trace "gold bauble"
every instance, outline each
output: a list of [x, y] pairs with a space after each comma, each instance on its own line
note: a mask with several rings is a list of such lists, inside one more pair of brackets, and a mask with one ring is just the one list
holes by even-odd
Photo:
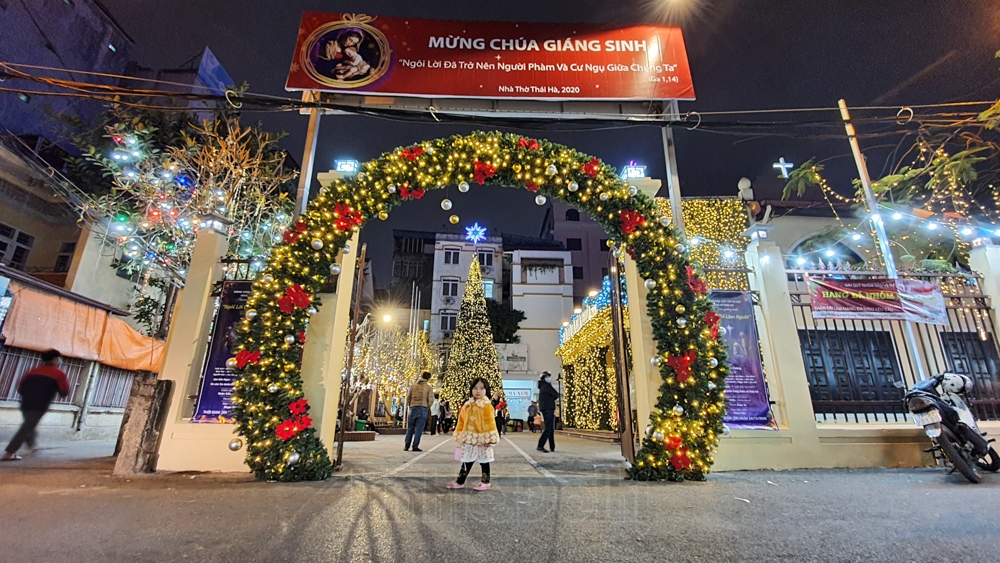
[[518, 163], [516, 163], [512, 165], [512, 170], [513, 168], [514, 172], [519, 172], [522, 170], [522, 166]]
[[675, 311], [678, 314], [682, 314], [686, 312], [686, 309], [684, 305], [680, 304], [676, 306]]
[[449, 222], [454, 225], [454, 224], [458, 224], [460, 220], [459, 216], [455, 215], [451, 215], [449, 218]]
[[389, 216], [387, 212], [383, 210], [378, 213], [378, 215], [379, 219], [384, 221], [388, 219], [388, 215]]

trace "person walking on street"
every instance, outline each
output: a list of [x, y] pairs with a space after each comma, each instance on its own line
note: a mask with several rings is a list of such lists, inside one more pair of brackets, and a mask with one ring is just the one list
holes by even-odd
[[501, 436], [506, 433], [506, 428], [505, 411], [507, 404], [499, 390], [493, 397], [492, 403], [495, 413], [495, 423], [499, 433]]
[[21, 396], [21, 409], [23, 422], [6, 449], [1, 461], [15, 461], [23, 459], [15, 453], [26, 443], [32, 452], [36, 446], [36, 428], [58, 392], [61, 397], [66, 397], [69, 392], [68, 378], [60, 368], [61, 353], [51, 348], [41, 354], [42, 364], [25, 373], [22, 377], [18, 387], [18, 392]]
[[532, 401], [527, 410], [527, 420], [529, 429], [532, 433], [536, 432], [535, 425], [535, 418], [539, 413], [538, 407], [536, 401]]
[[490, 491], [490, 465], [494, 460], [494, 445], [499, 442], [499, 434], [495, 423], [494, 410], [489, 399], [489, 384], [484, 378], [476, 378], [469, 389], [471, 397], [461, 408], [454, 437], [459, 446], [456, 452], [456, 459], [463, 462], [456, 480], [447, 486], [448, 489], [463, 489], [465, 482], [475, 463], [479, 462], [482, 469], [481, 483], [472, 488], [477, 491]]
[[449, 403], [445, 401], [442, 405], [443, 414], [442, 417], [442, 423], [441, 433], [448, 433], [451, 428], [453, 420], [453, 413]]
[[[542, 413], [544, 424], [543, 431], [537, 446], [537, 451], [547, 453], [555, 451], [554, 433], [555, 431], [555, 418], [556, 400], [560, 395], [551, 384], [552, 377], [549, 372], [543, 371], [538, 384], [539, 388], [539, 409]], [[549, 450], [544, 449], [545, 444], [547, 440], [549, 445]]]
[[437, 433], [439, 424], [438, 423], [441, 417], [441, 404], [439, 400], [439, 394], [434, 392], [434, 400], [430, 407], [430, 433], [433, 437]]
[[407, 395], [408, 414], [407, 419], [407, 428], [405, 438], [404, 451], [410, 451], [411, 441], [413, 446], [412, 451], [420, 452], [419, 444], [428, 419], [429, 408], [433, 402], [433, 393], [428, 382], [431, 376], [430, 372], [424, 371], [419, 380], [410, 390]]

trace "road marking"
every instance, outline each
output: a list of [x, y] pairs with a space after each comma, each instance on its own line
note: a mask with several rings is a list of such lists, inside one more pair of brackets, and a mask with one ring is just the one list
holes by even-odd
[[421, 453], [417, 456], [400, 466], [387, 473], [386, 476], [392, 476], [414, 464], [429, 454], [450, 441], [451, 440], [446, 439], [428, 450]]
[[557, 476], [534, 460], [529, 455], [510, 439], [503, 439], [509, 444], [518, 452], [519, 452], [532, 467], [542, 475], [564, 484], [568, 483], [568, 481]]

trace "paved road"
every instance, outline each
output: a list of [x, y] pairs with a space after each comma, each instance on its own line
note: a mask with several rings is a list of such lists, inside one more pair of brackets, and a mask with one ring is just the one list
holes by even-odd
[[933, 470], [745, 472], [713, 474], [708, 482], [675, 484], [624, 482], [615, 447], [562, 437], [557, 454], [535, 453], [531, 435], [519, 435], [498, 445], [493, 492], [445, 491], [456, 470], [450, 441], [425, 435], [422, 455], [402, 451], [402, 436], [382, 437], [375, 443], [345, 445], [348, 470], [327, 482], [285, 485], [255, 482], [244, 475], [162, 475], [124, 480], [109, 477], [109, 458], [0, 466], [0, 560], [77, 561], [504, 561], [736, 561], [759, 560], [826, 561], [996, 561], [1000, 528], [1000, 476], [990, 476], [978, 487]]

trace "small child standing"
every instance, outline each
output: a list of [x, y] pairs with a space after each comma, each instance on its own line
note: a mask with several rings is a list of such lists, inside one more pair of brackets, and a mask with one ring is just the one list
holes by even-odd
[[495, 413], [490, 401], [490, 390], [488, 382], [482, 378], [476, 378], [470, 387], [471, 398], [462, 407], [459, 413], [454, 439], [460, 444], [460, 460], [462, 464], [457, 480], [448, 485], [447, 489], [462, 489], [467, 478], [476, 462], [480, 463], [483, 472], [481, 482], [472, 489], [479, 491], [490, 490], [490, 464], [494, 459], [494, 445], [498, 443], [499, 437], [494, 417]]

